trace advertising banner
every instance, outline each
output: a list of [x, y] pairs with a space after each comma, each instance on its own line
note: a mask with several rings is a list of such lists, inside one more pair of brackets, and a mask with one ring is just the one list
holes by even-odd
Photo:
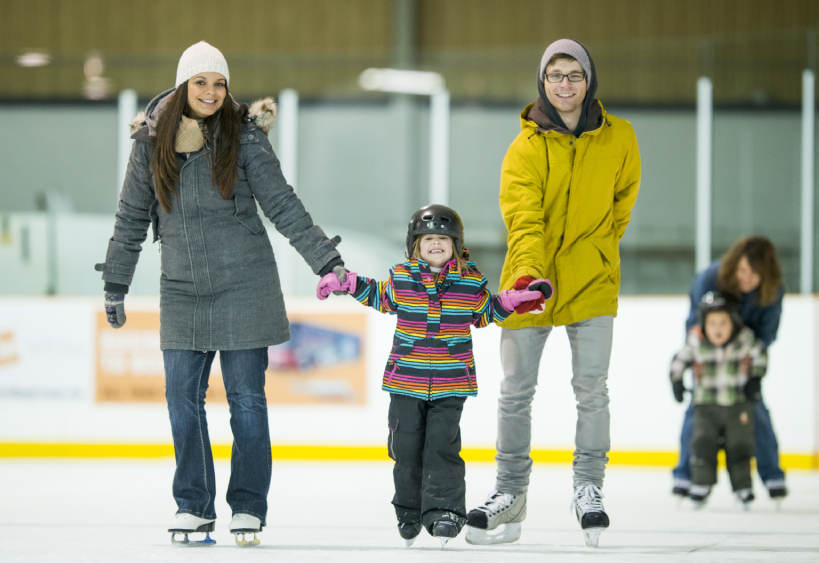
[[[364, 345], [366, 334], [366, 315], [362, 313], [298, 313], [289, 315], [291, 338], [289, 342], [268, 348], [268, 364], [265, 389], [268, 403], [287, 404], [321, 403], [366, 404]], [[163, 357], [159, 344], [159, 312], [129, 312], [127, 323], [121, 329], [113, 329], [108, 324], [104, 313], [98, 313], [96, 321], [96, 398], [98, 402], [165, 402]], [[207, 394], [207, 402], [227, 402], [218, 354], [212, 365]]]

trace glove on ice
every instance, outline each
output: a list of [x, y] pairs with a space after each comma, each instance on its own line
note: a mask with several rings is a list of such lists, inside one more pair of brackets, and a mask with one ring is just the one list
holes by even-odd
[[525, 289], [519, 290], [507, 290], [501, 291], [498, 295], [499, 300], [504, 309], [511, 311], [516, 310], [522, 304], [530, 302], [534, 300], [543, 299], [543, 294], [538, 291], [532, 291]]
[[348, 272], [342, 266], [337, 266], [334, 270], [321, 278], [316, 291], [318, 299], [324, 300], [332, 293], [339, 295], [351, 293], [355, 291], [357, 276], [354, 272]]
[[126, 321], [126, 315], [124, 309], [124, 294], [119, 294], [105, 293], [105, 309], [107, 320], [111, 327], [117, 329], [122, 327]]
[[744, 386], [744, 393], [746, 397], [750, 401], [755, 401], [761, 399], [761, 378], [757, 377], [751, 377]]
[[679, 403], [682, 403], [684, 399], [683, 395], [685, 390], [686, 390], [682, 381], [674, 381], [672, 384], [673, 392], [675, 400]]

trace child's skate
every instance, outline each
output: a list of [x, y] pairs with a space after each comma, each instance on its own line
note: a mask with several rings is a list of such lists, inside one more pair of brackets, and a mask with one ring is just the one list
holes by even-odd
[[422, 529], [422, 525], [419, 523], [398, 523], [398, 529], [399, 533], [404, 540], [407, 547], [412, 545]]
[[736, 491], [736, 496], [738, 500], [742, 502], [743, 510], [748, 511], [750, 510], [751, 503], [755, 498], [752, 489], [749, 488]]
[[707, 499], [711, 492], [711, 485], [702, 485], [692, 484], [689, 490], [689, 497], [692, 501], [695, 509], [700, 509], [705, 506]]
[[576, 487], [570, 508], [573, 509], [584, 533], [586, 545], [588, 547], [598, 547], [599, 537], [603, 530], [609, 527], [610, 522], [602, 503], [603, 494], [598, 487], [591, 484], [587, 484]]

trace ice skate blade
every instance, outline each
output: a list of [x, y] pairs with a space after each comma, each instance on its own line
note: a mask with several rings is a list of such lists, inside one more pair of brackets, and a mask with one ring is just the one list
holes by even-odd
[[[256, 536], [256, 532], [234, 532], [235, 540], [237, 545], [241, 547], [251, 547], [256, 546], [260, 544], [260, 540]], [[252, 536], [252, 539], [248, 541], [247, 536]]]
[[514, 542], [521, 538], [521, 523], [508, 523], [499, 525], [496, 529], [486, 530], [466, 525], [466, 542], [473, 545], [489, 545]]
[[410, 539], [406, 539], [405, 541], [405, 545], [406, 547], [410, 547], [412, 546], [416, 539], [417, 538], [412, 538]]
[[443, 550], [450, 538], [439, 537], [439, 538], [441, 545], [441, 549]]
[[[209, 532], [205, 532], [205, 539], [201, 540], [190, 540], [188, 536], [191, 533], [197, 533], [195, 532], [181, 532], [177, 531], [175, 532], [171, 532], [171, 540], [173, 545], [188, 547], [203, 547], [217, 544], [216, 541], [209, 536]], [[183, 539], [179, 540], [176, 539], [177, 534], [183, 536]]]
[[606, 528], [588, 528], [583, 530], [584, 533], [586, 546], [596, 548], [598, 547], [599, 537], [601, 533]]

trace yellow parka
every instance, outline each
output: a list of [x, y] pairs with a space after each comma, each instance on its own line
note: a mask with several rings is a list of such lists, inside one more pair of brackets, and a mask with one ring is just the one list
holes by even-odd
[[638, 193], [640, 181], [640, 158], [635, 133], [629, 122], [606, 113], [601, 104], [599, 125], [576, 138], [563, 129], [545, 129], [528, 117], [534, 104], [529, 104], [521, 114], [521, 131], [508, 150], [502, 165], [500, 196], [500, 207], [508, 232], [508, 249], [501, 277], [500, 289], [510, 289], [519, 277], [548, 278], [554, 283], [555, 293], [542, 314], [512, 315], [500, 325], [506, 328], [520, 328], [532, 326], [560, 326], [599, 316], [617, 314], [620, 279], [619, 242], [625, 232]]

